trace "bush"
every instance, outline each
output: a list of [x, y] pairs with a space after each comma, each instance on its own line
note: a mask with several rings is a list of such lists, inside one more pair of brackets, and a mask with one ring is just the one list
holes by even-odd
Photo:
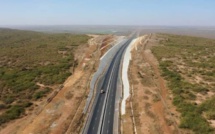
[[23, 107], [19, 105], [14, 105], [16, 106], [12, 106], [11, 108], [1, 115], [0, 116], [0, 125], [2, 125], [2, 124], [14, 119], [18, 119], [16, 118], [20, 117], [21, 114], [24, 113], [24, 108]]
[[52, 90], [49, 88], [45, 88], [44, 90], [36, 92], [33, 96], [33, 98], [37, 100], [38, 99], [43, 97]]
[[[203, 88], [189, 83], [185, 81], [184, 80], [177, 72], [174, 72], [168, 69], [171, 66], [172, 62], [166, 61], [162, 61], [160, 65], [160, 67], [162, 70], [162, 75], [169, 81], [168, 85], [170, 89], [172, 89], [174, 96], [173, 100], [173, 104], [177, 106], [178, 110], [182, 113], [181, 117], [182, 115], [180, 126], [182, 128], [192, 129], [194, 132], [199, 133], [204, 133], [211, 132], [212, 130], [208, 123], [201, 115], [203, 111], [198, 110], [198, 107], [190, 103], [187, 103], [186, 99], [187, 100], [193, 100], [197, 97], [194, 94], [189, 91], [189, 90], [193, 90], [199, 92], [203, 92], [207, 90], [206, 88]], [[213, 115], [209, 116], [212, 117], [213, 117]]]
[[207, 88], [199, 86], [195, 86], [197, 87], [193, 88], [193, 91], [201, 93], [207, 93], [209, 90]]
[[31, 102], [25, 102], [21, 105], [26, 108], [31, 106], [32, 105], [34, 104]]
[[191, 110], [190, 112], [186, 112], [185, 117], [184, 115], [181, 121], [180, 126], [182, 128], [191, 129], [197, 134], [207, 134], [213, 131], [214, 130], [210, 127], [208, 122], [204, 119], [203, 120], [203, 116], [202, 118], [201, 115], [197, 113], [196, 114], [194, 110], [193, 113]]
[[[189, 82], [180, 75], [181, 72], [177, 71], [176, 72], [178, 63], [183, 63], [183, 66], [189, 68], [187, 70], [183, 69], [184, 75], [193, 76], [191, 77], [200, 76], [204, 80], [209, 82], [213, 82], [214, 70], [213, 58], [211, 58], [207, 55], [214, 55], [215, 41], [213, 40], [185, 36], [165, 35], [158, 35], [163, 38], [168, 37], [168, 41], [162, 40], [162, 46], [157, 46], [152, 48], [152, 51], [155, 55], [159, 61], [160, 65], [160, 69], [162, 70], [162, 74], [168, 82], [169, 89], [171, 89], [174, 96], [173, 100], [173, 104], [177, 107], [177, 109], [181, 114], [181, 120], [180, 127], [188, 129], [193, 130], [194, 133], [201, 134], [205, 134], [214, 133], [214, 128], [213, 130], [207, 121], [207, 119], [215, 119], [215, 97], [202, 103], [201, 105], [195, 105], [192, 101], [196, 99], [195, 93], [200, 93], [205, 94], [209, 91], [214, 89], [210, 86], [202, 84], [192, 83]], [[206, 61], [204, 58], [202, 58], [206, 56], [209, 58]], [[209, 51], [205, 51], [206, 45]], [[190, 75], [190, 68], [192, 69], [192, 73]], [[182, 62], [176, 60], [174, 59], [182, 60]], [[202, 115], [206, 114], [206, 118]]]
[[3, 98], [3, 102], [6, 104], [11, 104], [15, 99], [15, 98], [11, 96], [7, 96], [4, 100]]
[[206, 112], [206, 115], [207, 119], [211, 120], [215, 120], [215, 111], [211, 111], [213, 110]]
[[7, 106], [3, 104], [0, 104], [0, 110], [7, 108]]
[[[69, 70], [72, 65], [77, 65], [77, 61], [74, 60], [74, 52], [76, 47], [83, 44], [87, 43], [89, 37], [86, 35], [60, 34], [47, 34], [43, 33], [33, 32], [14, 30], [4, 30], [0, 29], [0, 88], [1, 95], [0, 100], [4, 102], [5, 108], [2, 104], [1, 108], [8, 110], [10, 105], [12, 105], [14, 101], [18, 102], [23, 108], [28, 107], [32, 104], [30, 102], [32, 98], [37, 99], [43, 97], [50, 91], [48, 89], [37, 91], [41, 88], [35, 84], [38, 82], [45, 85], [49, 85], [62, 84], [65, 80], [71, 74]], [[58, 49], [65, 51], [67, 54], [58, 53]], [[7, 120], [5, 115], [0, 120]], [[24, 100], [29, 103], [24, 103], [23, 100]]]

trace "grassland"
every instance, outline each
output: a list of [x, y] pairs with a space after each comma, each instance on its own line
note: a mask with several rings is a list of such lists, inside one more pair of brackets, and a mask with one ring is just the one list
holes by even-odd
[[18, 118], [24, 114], [26, 109], [35, 103], [33, 102], [45, 96], [53, 90], [52, 86], [57, 86], [63, 83], [68, 76], [71, 75], [70, 67], [74, 67], [79, 63], [74, 57], [74, 52], [77, 47], [87, 42], [90, 37], [83, 35], [61, 34], [48, 34], [35, 32], [15, 30], [5, 29], [0, 29], [0, 125], [14, 119]]
[[192, 130], [194, 133], [201, 134], [207, 134], [215, 132], [213, 126], [210, 122], [211, 120], [215, 120], [215, 62], [215, 40], [210, 39], [193, 37], [172, 35], [160, 34], [158, 37], [160, 41], [160, 45], [152, 48], [152, 51], [159, 61], [160, 65], [160, 69], [162, 70], [162, 75], [167, 81], [168, 86], [174, 96], [173, 99], [173, 104], [177, 107], [177, 111], [181, 113], [180, 123], [180, 127], [186, 129]]

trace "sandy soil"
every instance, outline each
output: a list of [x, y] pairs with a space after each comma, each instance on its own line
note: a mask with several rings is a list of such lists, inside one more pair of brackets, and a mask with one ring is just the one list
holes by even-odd
[[[150, 48], [154, 45], [157, 45], [156, 36], [154, 35], [149, 35], [145, 37], [139, 37], [136, 42], [136, 43], [132, 52], [132, 60], [130, 64], [129, 77], [130, 85], [131, 85], [130, 89], [131, 97], [127, 100], [126, 109], [127, 113], [122, 118], [123, 133], [126, 134], [134, 133], [135, 127], [138, 134], [153, 134], [155, 133], [164, 134], [181, 133], [177, 126], [178, 120], [178, 116], [179, 116], [174, 107], [171, 103], [171, 95], [168, 91], [164, 79], [160, 76], [160, 72], [158, 67], [158, 63], [157, 61], [151, 52]], [[133, 106], [134, 115], [131, 114], [131, 102]]]
[[76, 50], [75, 56], [79, 63], [78, 68], [71, 68], [71, 72], [74, 74], [68, 78], [64, 83], [64, 87], [58, 92], [54, 92], [47, 97], [51, 97], [54, 93], [58, 94], [50, 101], [52, 102], [47, 102], [47, 98], [45, 98], [38, 103], [37, 101], [38, 107], [34, 108], [32, 112], [25, 116], [19, 119], [12, 121], [5, 126], [1, 129], [0, 134], [46, 134], [51, 133], [49, 134], [78, 133], [81, 131], [83, 124], [85, 116], [82, 112], [84, 108], [87, 97], [89, 90], [89, 85], [90, 79], [92, 75], [96, 70], [98, 66], [98, 61], [102, 55], [100, 54], [105, 52], [104, 48], [101, 53], [101, 48], [106, 46], [110, 44], [107, 44], [112, 42], [107, 40], [111, 40], [112, 36], [101, 35], [90, 35], [94, 37], [89, 40], [88, 44], [81, 46]]

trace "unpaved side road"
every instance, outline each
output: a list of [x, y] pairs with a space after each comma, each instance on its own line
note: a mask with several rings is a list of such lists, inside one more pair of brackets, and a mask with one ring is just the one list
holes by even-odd
[[171, 95], [166, 87], [166, 84], [163, 78], [161, 77], [159, 68], [158, 63], [156, 59], [151, 52], [150, 48], [155, 45], [158, 45], [158, 41], [156, 39], [156, 35], [148, 35], [137, 38], [132, 51], [132, 59], [130, 62], [128, 74], [130, 86], [130, 96], [128, 100], [127, 98], [126, 105], [126, 114], [122, 116], [122, 133], [125, 134], [137, 133], [138, 134], [170, 134], [175, 133], [173, 134], [181, 133], [177, 126], [178, 122], [178, 114], [175, 109], [175, 108], [172, 104], [170, 99]]

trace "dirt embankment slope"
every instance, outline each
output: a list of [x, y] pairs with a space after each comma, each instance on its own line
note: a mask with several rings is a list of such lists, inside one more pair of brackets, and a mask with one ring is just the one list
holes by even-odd
[[[89, 41], [88, 44], [80, 46], [75, 52], [75, 56], [78, 62], [78, 67], [71, 70], [74, 73], [64, 82], [64, 86], [56, 95], [50, 102], [47, 102], [47, 98], [41, 99], [38, 103], [38, 107], [32, 113], [21, 118], [17, 120], [11, 122], [4, 128], [0, 132], [0, 134], [35, 134], [39, 133], [44, 134], [52, 133], [53, 134], [74, 133], [78, 133], [81, 131], [85, 117], [83, 113], [82, 113], [84, 108], [89, 90], [89, 84], [93, 73], [95, 72], [99, 62], [99, 60], [104, 51], [108, 49], [108, 45], [113, 41], [115, 37], [110, 35], [89, 35], [92, 37]], [[54, 93], [48, 97], [52, 96]], [[106, 49], [103, 48], [106, 47]]]
[[126, 104], [126, 114], [122, 118], [122, 123], [123, 133], [126, 134], [134, 133], [136, 131], [137, 134], [142, 134], [142, 133], [146, 134], [159, 133], [159, 134], [166, 133], [164, 134], [181, 133], [177, 126], [178, 115], [175, 110], [175, 108], [172, 104], [169, 98], [170, 94], [166, 88], [166, 84], [164, 80], [161, 76], [159, 69], [158, 62], [151, 52], [150, 48], [158, 43], [156, 39], [156, 35], [149, 35], [143, 36], [138, 38], [134, 45], [132, 52], [132, 59], [130, 63], [129, 70], [130, 91], [131, 95]]

